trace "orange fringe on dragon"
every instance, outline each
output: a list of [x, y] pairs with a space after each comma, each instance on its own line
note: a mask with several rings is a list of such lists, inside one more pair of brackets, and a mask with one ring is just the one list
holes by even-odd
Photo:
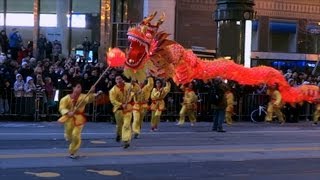
[[[166, 38], [170, 35], [163, 31], [158, 32], [159, 27], [164, 21], [164, 16], [163, 14], [156, 24], [151, 24], [152, 19], [156, 16], [156, 12], [143, 20], [138, 26], [130, 28], [127, 33], [130, 46], [125, 56], [123, 52], [119, 53], [119, 49], [116, 48], [111, 51], [112, 55], [108, 54], [108, 61], [116, 60], [117, 61], [124, 61], [124, 72], [126, 76], [139, 81], [143, 81], [146, 77], [146, 69], [154, 76], [167, 79], [172, 78], [176, 84], [184, 84], [190, 82], [194, 79], [207, 80], [219, 77], [240, 83], [238, 84], [256, 86], [262, 84], [273, 85], [278, 84], [279, 90], [282, 95], [283, 102], [294, 103], [299, 103], [304, 101], [313, 102], [318, 98], [319, 87], [312, 85], [304, 85], [297, 87], [290, 87], [282, 73], [272, 67], [262, 66], [250, 68], [246, 68], [243, 66], [235, 63], [231, 60], [220, 59], [212, 60], [201, 60], [189, 50], [184, 49], [181, 45], [173, 41]], [[112, 51], [116, 51], [117, 55], [113, 55]]]

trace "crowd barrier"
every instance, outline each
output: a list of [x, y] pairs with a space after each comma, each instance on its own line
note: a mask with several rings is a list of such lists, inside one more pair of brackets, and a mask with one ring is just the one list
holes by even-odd
[[[32, 97], [15, 97], [13, 91], [9, 94], [4, 94], [0, 99], [0, 120], [6, 120], [10, 119], [17, 120], [51, 121], [56, 121], [60, 115], [59, 116], [58, 106], [59, 102], [57, 100], [71, 92], [69, 90], [59, 91], [59, 97], [58, 95], [55, 102], [54, 99], [49, 99], [44, 95], [36, 94]], [[255, 109], [257, 109], [259, 105], [267, 105], [268, 100], [268, 96], [256, 94], [245, 94], [240, 96], [235, 95], [234, 108], [234, 115], [233, 119], [236, 121], [249, 121], [251, 112]], [[108, 102], [108, 98], [105, 98], [101, 104], [101, 99], [97, 99], [97, 101], [87, 105], [85, 111], [88, 121], [103, 121], [114, 122], [114, 119], [112, 111], [112, 105]], [[163, 113], [161, 120], [164, 121], [177, 121], [179, 117], [179, 113], [183, 96], [183, 92], [171, 92], [165, 97], [166, 109]], [[210, 94], [206, 93], [198, 93], [197, 114], [197, 121], [212, 121], [213, 117], [213, 106], [210, 101]], [[306, 103], [302, 105], [297, 105], [299, 113], [298, 115], [300, 120], [311, 120], [315, 105]], [[283, 111], [287, 116], [290, 115], [289, 109], [284, 105]], [[145, 121], [150, 121], [151, 112], [148, 112]], [[109, 97], [106, 94], [105, 97]]]

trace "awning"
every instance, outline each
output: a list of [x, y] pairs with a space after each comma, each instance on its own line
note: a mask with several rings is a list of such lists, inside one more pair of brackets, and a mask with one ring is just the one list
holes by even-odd
[[296, 33], [297, 29], [297, 24], [293, 22], [279, 22], [271, 21], [269, 25], [270, 28], [270, 32], [285, 33]]
[[255, 20], [253, 21], [252, 22], [252, 31], [257, 31], [259, 25], [259, 21]]

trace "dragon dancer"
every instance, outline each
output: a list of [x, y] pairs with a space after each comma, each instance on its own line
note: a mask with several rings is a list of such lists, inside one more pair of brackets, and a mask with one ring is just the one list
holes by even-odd
[[184, 95], [181, 109], [179, 115], [180, 115], [178, 124], [176, 125], [183, 125], [185, 121], [185, 116], [187, 115], [190, 121], [192, 127], [194, 125], [196, 121], [196, 117], [197, 101], [197, 96], [194, 91], [193, 88], [193, 82], [189, 83], [185, 86], [181, 86], [181, 88], [184, 92]]
[[284, 124], [285, 122], [283, 115], [281, 111], [282, 103], [282, 97], [278, 89], [277, 85], [273, 85], [268, 87], [267, 93], [270, 97], [270, 101], [269, 101], [267, 109], [267, 113], [265, 119], [266, 122], [271, 122], [273, 117], [273, 112], [277, 117], [278, 119], [281, 124]]
[[60, 114], [61, 113], [62, 117], [58, 121], [64, 124], [64, 136], [66, 140], [70, 142], [69, 147], [69, 152], [70, 156], [69, 157], [73, 159], [77, 158], [76, 154], [80, 147], [81, 143], [81, 133], [86, 122], [86, 118], [84, 112], [86, 104], [93, 102], [95, 98], [98, 94], [90, 93], [86, 95], [81, 93], [82, 91], [82, 84], [78, 81], [72, 82], [72, 93], [67, 95], [60, 100], [59, 109]]
[[142, 128], [143, 120], [148, 109], [148, 103], [152, 89], [154, 85], [154, 81], [152, 77], [148, 77], [147, 84], [143, 83], [145, 82], [140, 83], [140, 85], [141, 91], [137, 93], [134, 97], [133, 116], [133, 124], [132, 126], [134, 134], [134, 138], [138, 138]]
[[313, 124], [316, 125], [318, 124], [318, 122], [320, 115], [320, 103], [317, 103], [315, 109], [313, 116]]
[[226, 110], [225, 116], [225, 120], [228, 125], [231, 125], [232, 123], [232, 116], [234, 112], [234, 106], [233, 108], [234, 100], [234, 94], [233, 94], [229, 85], [227, 85], [225, 94], [227, 103], [227, 106], [225, 112]]
[[169, 93], [171, 88], [171, 84], [170, 82], [166, 82], [166, 86], [164, 88], [162, 82], [160, 79], [156, 80], [156, 87], [154, 88], [153, 89], [151, 93], [151, 98], [152, 102], [150, 108], [152, 112], [151, 117], [151, 131], [155, 131], [158, 130], [158, 126], [160, 122], [160, 117], [162, 113], [162, 112], [165, 108], [165, 104], [164, 100], [165, 96]]
[[134, 83], [128, 83], [124, 82], [123, 78], [121, 75], [117, 75], [115, 78], [116, 85], [109, 91], [110, 101], [113, 106], [113, 110], [115, 117], [117, 130], [116, 131], [116, 140], [118, 143], [121, 139], [123, 142], [123, 148], [128, 148], [130, 145], [131, 137], [132, 133], [131, 128], [132, 113], [133, 107], [133, 101], [132, 103], [133, 96], [141, 90], [138, 84]]

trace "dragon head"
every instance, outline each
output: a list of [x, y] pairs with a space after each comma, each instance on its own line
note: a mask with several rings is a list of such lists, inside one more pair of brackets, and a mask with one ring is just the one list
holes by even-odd
[[154, 18], [158, 12], [154, 12], [149, 16], [142, 20], [142, 21], [139, 25], [135, 27], [129, 28], [127, 35], [128, 35], [128, 40], [130, 44], [129, 47], [127, 54], [127, 58], [125, 62], [125, 65], [130, 68], [134, 69], [138, 69], [142, 67], [147, 59], [153, 54], [159, 44], [159, 42], [156, 35], [160, 25], [164, 22], [164, 15], [161, 16], [161, 17], [156, 24], [151, 24], [151, 22]]

